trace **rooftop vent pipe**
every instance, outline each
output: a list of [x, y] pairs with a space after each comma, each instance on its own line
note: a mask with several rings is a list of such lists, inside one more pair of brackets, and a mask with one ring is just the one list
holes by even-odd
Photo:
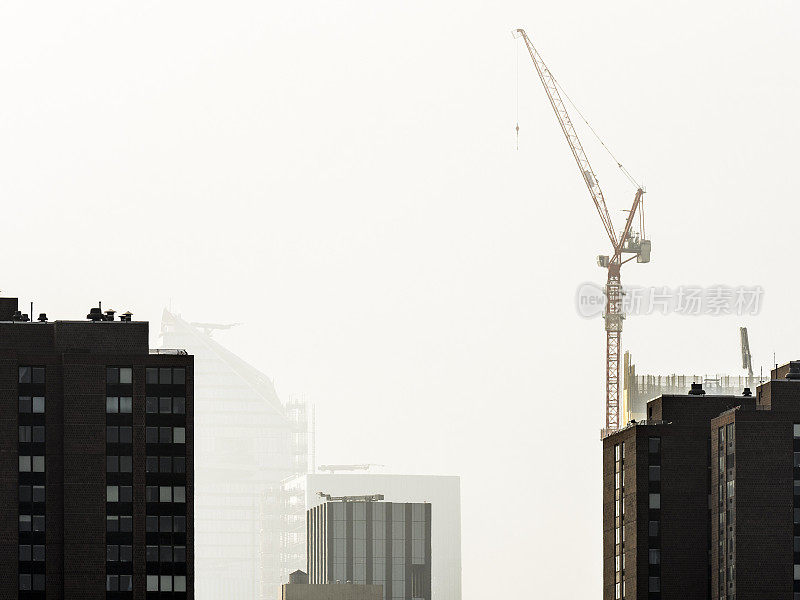
[[38, 321], [43, 322], [47, 322], [47, 315], [44, 313], [40, 313], [39, 318], [38, 316]]
[[706, 393], [704, 389], [703, 391], [702, 383], [693, 383], [692, 382], [690, 391], [687, 393], [690, 395], [705, 395]]
[[101, 308], [97, 307], [92, 307], [89, 313], [86, 318], [90, 320], [95, 322], [104, 320], [104, 317]]
[[752, 396], [752, 392], [750, 388], [749, 387], [745, 387], [742, 395], [746, 397], [750, 397]]

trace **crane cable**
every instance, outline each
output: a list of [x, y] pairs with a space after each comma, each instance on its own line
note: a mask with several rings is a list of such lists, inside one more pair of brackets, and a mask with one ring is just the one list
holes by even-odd
[[[641, 189], [641, 185], [635, 180], [629, 172], [615, 156], [587, 120], [558, 81], [550, 70], [549, 74], [552, 79], [559, 90], [592, 133], [627, 178], [637, 189]], [[515, 45], [517, 49], [516, 57], [517, 61], [516, 73], [517, 101], [517, 149], [518, 151], [519, 118], [519, 42]]]
[[516, 150], [519, 151], [519, 44], [515, 44], [516, 66]]
[[616, 157], [597, 133], [575, 104], [555, 77], [554, 77], [550, 71], [550, 75], [560, 91], [583, 121], [595, 137], [631, 183], [638, 189], [641, 187], [628, 171]]

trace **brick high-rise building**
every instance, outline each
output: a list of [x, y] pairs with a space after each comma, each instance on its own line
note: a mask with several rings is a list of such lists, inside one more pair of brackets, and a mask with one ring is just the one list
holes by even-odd
[[18, 311], [16, 299], [0, 298], [0, 497], [0, 598], [41, 599], [193, 599], [193, 446], [192, 421], [193, 357], [181, 351], [148, 351], [148, 323], [132, 321], [129, 313], [115, 321], [112, 311], [91, 310], [88, 321], [50, 321], [43, 315], [34, 323]]
[[627, 599], [800, 600], [800, 361], [774, 370], [770, 381], [759, 386], [754, 397], [746, 390], [742, 396], [704, 396], [699, 384], [687, 395], [662, 396], [647, 403], [648, 421], [633, 423], [603, 440], [604, 600]]

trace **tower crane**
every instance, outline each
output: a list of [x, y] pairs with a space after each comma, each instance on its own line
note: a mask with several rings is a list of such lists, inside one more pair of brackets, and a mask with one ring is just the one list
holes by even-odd
[[746, 327], [740, 327], [740, 341], [742, 357], [742, 368], [747, 370], [748, 378], [752, 379], [753, 377], [752, 357], [750, 349], [748, 331]]
[[[604, 316], [607, 343], [606, 362], [606, 423], [602, 435], [619, 430], [620, 402], [620, 359], [622, 327], [624, 318], [622, 303], [621, 266], [635, 258], [640, 263], [650, 262], [651, 241], [645, 238], [643, 201], [644, 189], [633, 180], [621, 164], [617, 163], [637, 189], [623, 229], [618, 236], [615, 230], [602, 191], [569, 115], [557, 82], [523, 29], [517, 29], [511, 33], [516, 38], [521, 38], [524, 42], [579, 169], [612, 247], [610, 255], [597, 256], [598, 265], [607, 269], [606, 298]], [[639, 217], [639, 232], [634, 232], [632, 228], [637, 212]], [[623, 254], [633, 255], [623, 259]]]

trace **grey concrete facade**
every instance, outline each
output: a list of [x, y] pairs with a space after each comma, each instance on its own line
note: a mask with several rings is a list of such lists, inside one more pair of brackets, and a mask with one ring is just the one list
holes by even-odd
[[337, 496], [353, 496], [377, 493], [384, 494], [387, 501], [396, 502], [430, 502], [432, 514], [432, 600], [462, 600], [461, 563], [461, 523], [460, 480], [459, 476], [416, 475], [372, 473], [314, 474], [306, 477], [306, 506], [311, 509], [325, 501], [316, 494], [321, 491]]
[[384, 600], [431, 600], [431, 515], [431, 504], [354, 501], [330, 501], [310, 509], [307, 514], [308, 577], [311, 584], [345, 583], [383, 585]]
[[378, 585], [334, 584], [323, 584], [319, 585], [309, 584], [284, 584], [282, 587], [281, 600], [382, 600], [383, 596], [382, 586]]

